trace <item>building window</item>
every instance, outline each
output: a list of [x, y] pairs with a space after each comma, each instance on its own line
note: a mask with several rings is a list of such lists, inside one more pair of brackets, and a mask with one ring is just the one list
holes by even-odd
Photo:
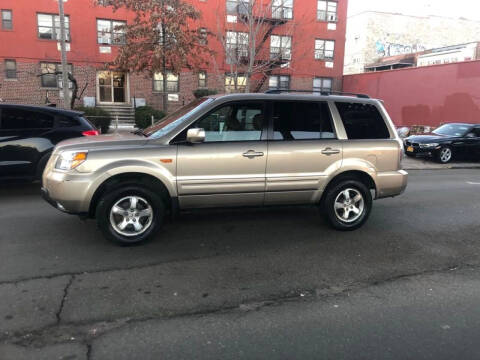
[[250, 2], [249, 0], [226, 0], [226, 5], [227, 15], [248, 15], [249, 8]]
[[331, 92], [332, 90], [332, 86], [333, 82], [332, 78], [319, 77], [315, 77], [313, 80], [313, 92], [316, 93], [327, 92]]
[[[167, 93], [175, 93], [179, 92], [179, 76], [170, 71], [167, 71], [166, 82], [166, 89]], [[161, 73], [155, 73], [153, 79], [153, 87], [154, 91], [161, 92], [165, 91], [164, 90], [163, 74]]]
[[126, 44], [125, 31], [126, 21], [122, 21], [102, 19], [97, 19], [97, 41], [99, 44], [116, 45]]
[[12, 11], [10, 10], [1, 10], [2, 20], [2, 29], [5, 30], [12, 30], [13, 28], [13, 24]]
[[[41, 81], [41, 86], [48, 88], [58, 88], [62, 89], [63, 87], [62, 65], [57, 63], [40, 63]], [[72, 65], [69, 64], [67, 70], [68, 72], [72, 73]], [[71, 89], [73, 86], [71, 82], [69, 82], [69, 88]]]
[[317, 15], [317, 19], [321, 21], [336, 22], [337, 22], [338, 18], [337, 15], [337, 1], [318, 0]]
[[284, 60], [291, 60], [291, 54], [292, 36], [287, 36], [271, 35], [270, 56], [271, 59]]
[[100, 6], [102, 6], [106, 7], [112, 5], [112, 0], [97, 0], [96, 4]]
[[315, 59], [322, 60], [331, 60], [335, 57], [334, 56], [335, 41], [331, 40], [326, 40], [316, 39], [315, 42]]
[[17, 72], [16, 61], [14, 60], [5, 60], [5, 78], [8, 79], [16, 79], [17, 77]]
[[245, 75], [243, 74], [226, 74], [225, 77], [225, 89], [226, 93], [232, 93], [245, 92], [246, 88], [246, 82], [247, 80]]
[[201, 88], [206, 88], [207, 86], [207, 75], [206, 71], [202, 71], [198, 73], [198, 87]]
[[[58, 15], [48, 14], [37, 14], [38, 36], [40, 39], [61, 40], [60, 27], [60, 18]], [[65, 33], [66, 41], [70, 41], [69, 16], [65, 16]]]
[[199, 43], [202, 45], [207, 45], [208, 43], [208, 32], [206, 28], [200, 28], [198, 31], [199, 39]]
[[269, 89], [272, 90], [289, 90], [290, 88], [290, 76], [288, 75], [273, 75], [269, 77]]
[[239, 32], [227, 31], [226, 38], [226, 62], [229, 64], [235, 64], [239, 63], [242, 58], [247, 58], [249, 53], [248, 48], [249, 41], [248, 33]]
[[278, 19], [292, 19], [293, 17], [293, 0], [272, 0], [272, 17]]

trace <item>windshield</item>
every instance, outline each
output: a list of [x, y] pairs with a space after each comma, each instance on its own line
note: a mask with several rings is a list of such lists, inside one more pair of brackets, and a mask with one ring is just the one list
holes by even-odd
[[449, 136], [460, 137], [465, 135], [466, 133], [470, 131], [471, 127], [467, 125], [453, 124], [445, 124], [434, 130], [433, 133], [436, 134], [440, 135]]
[[195, 100], [176, 111], [168, 115], [164, 118], [158, 123], [151, 126], [143, 131], [144, 135], [150, 138], [154, 139], [159, 138], [165, 135], [184, 121], [191, 115], [202, 109], [203, 107], [214, 100], [213, 98], [203, 98]]

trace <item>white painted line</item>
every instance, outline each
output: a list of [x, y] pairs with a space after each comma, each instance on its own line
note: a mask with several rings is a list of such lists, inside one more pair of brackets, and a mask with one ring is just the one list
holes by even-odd
[[467, 184], [474, 185], [480, 185], [480, 183], [478, 182], [467, 182]]

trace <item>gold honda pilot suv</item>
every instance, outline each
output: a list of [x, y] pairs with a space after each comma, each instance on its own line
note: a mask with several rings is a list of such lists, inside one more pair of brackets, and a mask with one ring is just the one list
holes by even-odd
[[99, 227], [107, 238], [122, 244], [138, 243], [153, 237], [160, 229], [165, 216], [186, 209], [201, 208], [311, 204], [321, 207], [331, 226], [339, 230], [353, 230], [365, 223], [371, 211], [372, 200], [399, 195], [406, 189], [408, 174], [401, 169], [402, 144], [382, 103], [362, 95], [342, 96], [327, 94], [289, 93], [219, 95], [198, 99], [169, 115], [156, 125], [133, 134], [118, 134], [67, 140], [57, 145], [44, 171], [42, 193], [48, 202], [62, 211], [96, 219]]

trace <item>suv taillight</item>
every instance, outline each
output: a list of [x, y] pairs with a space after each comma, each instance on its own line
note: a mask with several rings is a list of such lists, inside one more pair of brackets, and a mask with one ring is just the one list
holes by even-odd
[[99, 132], [96, 130], [90, 130], [82, 132], [82, 135], [85, 136], [95, 136], [99, 135]]

